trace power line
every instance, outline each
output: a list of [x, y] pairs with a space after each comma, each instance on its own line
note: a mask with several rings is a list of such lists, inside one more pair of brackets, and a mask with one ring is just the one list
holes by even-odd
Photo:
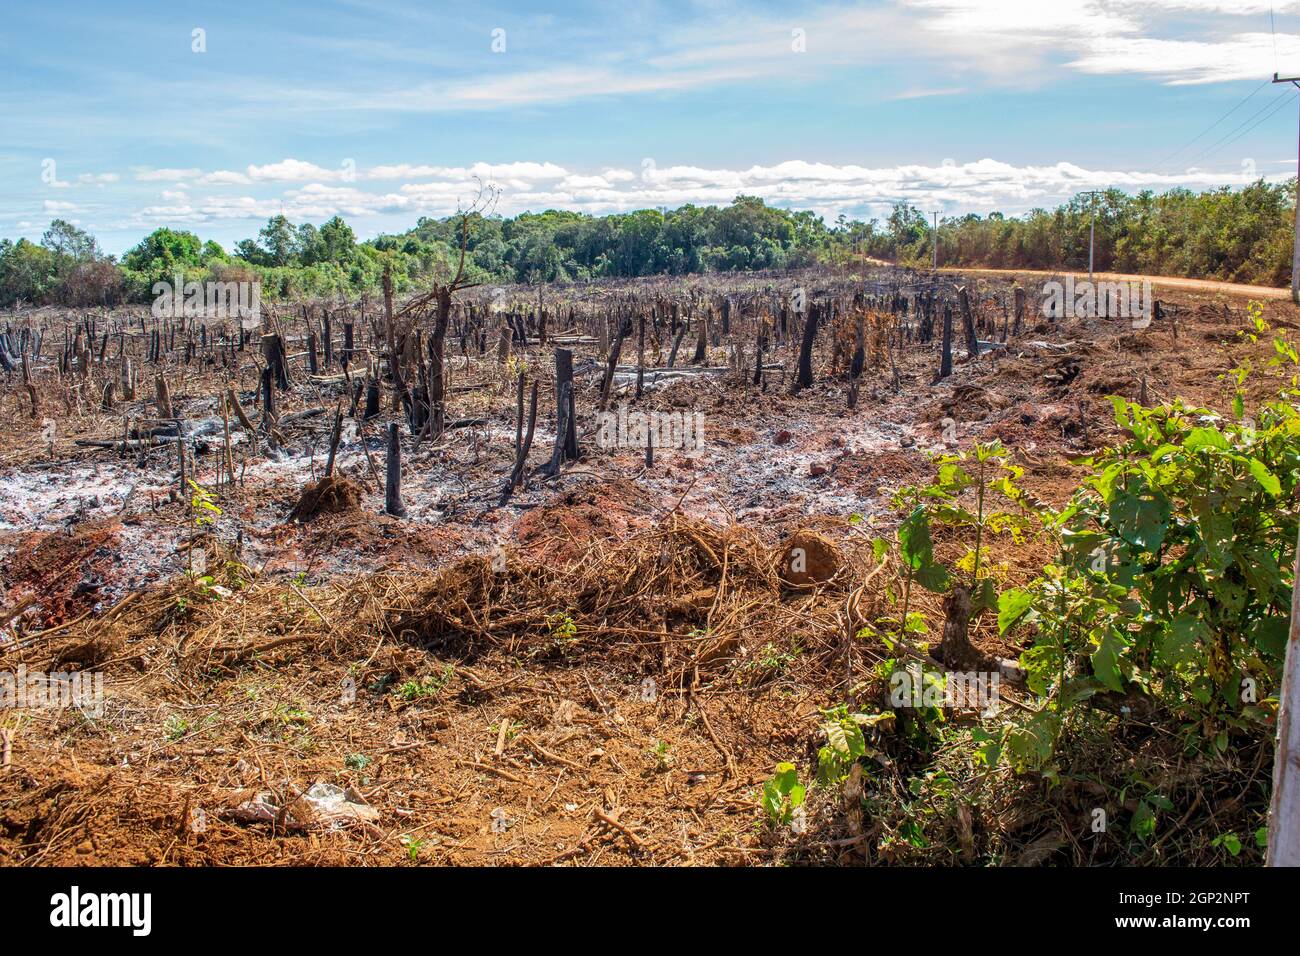
[[1253, 90], [1245, 97], [1201, 132], [1153, 167], [1153, 172], [1160, 172], [1166, 164], [1207, 134], [1244, 105], [1264, 88], [1270, 85], [1271, 80], [1265, 80], [1261, 85]]
[[[1294, 90], [1285, 92], [1282, 96], [1259, 111], [1224, 137], [1196, 156], [1188, 163], [1189, 167], [1202, 159], [1239, 140], [1275, 114], [1284, 106], [1293, 100], [1296, 94]], [[1256, 116], [1261, 118], [1252, 123]], [[1266, 111], [1265, 115], [1259, 116]]]

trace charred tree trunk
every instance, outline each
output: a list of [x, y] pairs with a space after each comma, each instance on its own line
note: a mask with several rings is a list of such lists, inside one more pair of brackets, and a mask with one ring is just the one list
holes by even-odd
[[[687, 325], [683, 322], [677, 330], [668, 358], [667, 367], [672, 369], [682, 340], [687, 330]], [[674, 318], [676, 315], [676, 306], [674, 306]]]
[[327, 478], [333, 474], [337, 453], [341, 438], [342, 418], [342, 412], [340, 407], [336, 407], [329, 448], [327, 462], [324, 474]]
[[941, 640], [935, 656], [950, 670], [963, 672], [979, 670], [984, 658], [970, 643], [968, 634], [969, 620], [971, 613], [971, 596], [969, 590], [961, 585], [955, 585], [945, 601], [945, 620]]
[[945, 304], [943, 321], [940, 370], [935, 382], [940, 381], [952, 374], [952, 345], [953, 319], [951, 306]]
[[601, 412], [607, 408], [609, 397], [611, 393], [625, 332], [625, 327], [620, 319], [618, 332], [610, 350], [605, 376], [602, 382], [599, 406]]
[[159, 418], [166, 419], [174, 418], [173, 409], [169, 387], [165, 377], [159, 373], [155, 380], [155, 386], [156, 402]]
[[638, 333], [638, 354], [636, 388], [635, 396], [638, 400], [643, 396], [644, 377], [645, 339], [645, 318], [642, 314], [639, 318]]
[[429, 396], [432, 421], [432, 435], [436, 439], [442, 435], [445, 428], [445, 389], [444, 366], [445, 342], [451, 311], [451, 288], [444, 287], [439, 290], [435, 323], [430, 342]]
[[379, 383], [376, 377], [372, 374], [367, 377], [365, 410], [363, 418], [367, 420], [377, 417], [380, 412], [380, 394]]
[[527, 429], [521, 440], [519, 433], [522, 427], [523, 405], [523, 390], [524, 378], [522, 374], [519, 379], [518, 420], [516, 447], [516, 458], [514, 466], [502, 493], [500, 504], [505, 506], [516, 487], [520, 484], [534, 437], [538, 406], [539, 384], [536, 380], [532, 385]]
[[567, 458], [565, 437], [571, 426], [573, 406], [573, 393], [571, 383], [567, 382], [561, 386], [558, 401], [556, 439], [551, 460], [540, 472], [551, 477], [558, 475], [562, 464]]
[[795, 391], [813, 386], [812, 355], [820, 314], [820, 307], [813, 305], [809, 310], [804, 326], [798, 362], [798, 372]]
[[564, 439], [564, 452], [567, 459], [576, 461], [580, 458], [580, 454], [577, 437], [576, 416], [576, 403], [573, 386], [573, 353], [571, 349], [557, 348], [555, 352], [555, 363], [557, 419], [564, 394], [567, 390], [568, 413]]
[[706, 355], [708, 331], [708, 317], [706, 313], [700, 328], [695, 352], [692, 360], [692, 364], [697, 365], [702, 365], [706, 363]]
[[959, 287], [957, 291], [960, 306], [962, 313], [964, 329], [967, 343], [967, 351], [970, 358], [977, 358], [979, 354], [979, 342], [969, 295], [966, 287]]
[[401, 497], [401, 452], [399, 427], [394, 421], [388, 424], [388, 435], [386, 465], [385, 500], [385, 513], [397, 517], [404, 517], [407, 512]]

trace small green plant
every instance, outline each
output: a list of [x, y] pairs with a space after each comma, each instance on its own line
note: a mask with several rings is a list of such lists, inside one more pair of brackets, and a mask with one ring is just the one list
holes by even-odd
[[[215, 526], [216, 520], [223, 512], [217, 504], [215, 495], [192, 479], [187, 479], [187, 483], [192, 491], [189, 508], [192, 527], [194, 532]], [[188, 570], [191, 575], [195, 574], [194, 563], [194, 554], [195, 544], [192, 535], [188, 551]]]
[[280, 724], [285, 726], [309, 724], [312, 719], [311, 714], [303, 708], [286, 704], [280, 704], [273, 709], [273, 717]]
[[670, 745], [666, 741], [658, 740], [646, 753], [655, 761], [658, 772], [665, 772], [671, 768], [673, 761]]
[[211, 526], [222, 513], [222, 509], [216, 504], [217, 499], [214, 494], [191, 479], [186, 479], [193, 492], [190, 501], [193, 524], [197, 527]]
[[186, 736], [191, 731], [191, 724], [187, 719], [179, 715], [170, 715], [164, 722], [164, 730], [168, 740], [174, 742]]
[[433, 676], [404, 682], [398, 689], [398, 693], [404, 700], [413, 701], [435, 697], [439, 695], [451, 681], [455, 674], [454, 665], [448, 664], [440, 673]]
[[345, 759], [345, 767], [352, 770], [364, 770], [371, 762], [371, 758], [363, 754], [350, 754]]
[[427, 841], [407, 835], [403, 835], [399, 840], [406, 848], [409, 860], [413, 863], [418, 862], [420, 852]]
[[806, 787], [799, 782], [797, 769], [793, 763], [783, 762], [776, 766], [774, 776], [764, 784], [761, 797], [761, 806], [766, 814], [769, 825], [773, 828], [790, 825], [796, 810], [804, 803], [806, 796]]
[[1211, 840], [1211, 847], [1224, 849], [1234, 858], [1240, 855], [1243, 845], [1240, 839], [1235, 833], [1229, 832], [1220, 835]]
[[843, 781], [856, 761], [868, 753], [864, 729], [892, 722], [895, 716], [892, 710], [873, 715], [851, 712], [845, 704], [823, 710], [825, 719], [821, 728], [828, 742], [818, 750], [817, 783], [822, 786], [832, 786]]
[[789, 650], [783, 650], [774, 643], [769, 642], [764, 644], [756, 656], [740, 666], [740, 671], [762, 677], [783, 673], [796, 661], [801, 650], [797, 643], [793, 644]]
[[577, 627], [571, 615], [565, 612], [558, 612], [546, 615], [548, 633], [555, 641], [565, 644], [571, 643], [576, 639]]

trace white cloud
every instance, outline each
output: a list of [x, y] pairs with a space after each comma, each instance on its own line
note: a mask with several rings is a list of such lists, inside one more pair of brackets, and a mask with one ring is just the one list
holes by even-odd
[[1126, 73], [1148, 73], [1166, 77], [1170, 83], [1178, 85], [1252, 79], [1261, 81], [1261, 64], [1273, 64], [1275, 49], [1279, 62], [1300, 65], [1300, 36], [1284, 34], [1249, 33], [1240, 34], [1213, 42], [1157, 39], [1142, 37], [1113, 37], [1091, 44], [1087, 52], [1067, 65], [1082, 72], [1101, 74]]
[[195, 168], [162, 168], [158, 169], [146, 168], [136, 168], [135, 173], [136, 180], [145, 182], [162, 181], [177, 181], [195, 177], [200, 175], [202, 170]]
[[381, 178], [396, 170], [420, 170], [426, 181], [401, 183], [395, 190], [376, 191], [337, 182], [310, 182], [273, 196], [215, 194], [196, 198], [176, 189], [163, 192], [164, 205], [148, 206], [138, 214], [148, 221], [184, 225], [216, 220], [262, 220], [282, 212], [294, 222], [320, 222], [336, 214], [352, 220], [381, 216], [447, 216], [471, 203], [487, 174], [503, 187], [495, 211], [507, 215], [550, 208], [566, 208], [598, 214], [689, 203], [726, 205], [738, 194], [756, 195], [775, 205], [812, 209], [830, 218], [842, 212], [852, 216], [880, 215], [896, 202], [959, 213], [1000, 211], [1012, 214], [1055, 205], [1086, 189], [1114, 187], [1130, 190], [1245, 185], [1258, 177], [1247, 168], [1228, 173], [1197, 169], [1164, 176], [1135, 171], [1090, 169], [1071, 163], [1021, 166], [987, 158], [961, 164], [876, 167], [795, 160], [743, 168], [647, 165], [639, 175], [625, 169], [606, 169], [599, 173], [572, 172], [552, 163], [475, 164], [467, 167], [422, 167], [400, 164], [372, 168], [366, 178]]
[[46, 212], [67, 212], [80, 211], [80, 207], [76, 203], [51, 200], [44, 200], [43, 207]]
[[285, 182], [341, 180], [348, 173], [343, 169], [328, 169], [311, 163], [289, 158], [280, 162], [261, 166], [249, 165], [246, 171], [248, 180], [263, 182]]
[[1253, 15], [1287, 12], [1300, 9], [1300, 0], [1233, 0], [1135, 0], [1134, 6], [1145, 6], [1168, 10], [1183, 10], [1218, 14]]
[[247, 185], [252, 181], [243, 174], [235, 171], [225, 170], [220, 170], [204, 174], [197, 179], [199, 183], [205, 185]]
[[[901, 0], [920, 16], [924, 31], [962, 40], [963, 49], [955, 52], [958, 58], [984, 60], [1023, 55], [1027, 50], [1040, 57], [1065, 55], [1064, 67], [1088, 74], [1146, 74], [1173, 85], [1267, 78], [1275, 64], [1289, 63], [1300, 69], [1300, 36], [1284, 33], [1240, 32], [1242, 14], [1267, 14], [1270, 5], [1260, 0], [1130, 0], [1121, 5], [1097, 0]], [[1300, 0], [1283, 0], [1272, 5], [1275, 12], [1300, 8]], [[1188, 12], [1222, 19], [1203, 22], [1168, 15]], [[1020, 78], [1022, 85], [1031, 82], [1027, 75]], [[1186, 35], [1199, 28], [1200, 36]]]

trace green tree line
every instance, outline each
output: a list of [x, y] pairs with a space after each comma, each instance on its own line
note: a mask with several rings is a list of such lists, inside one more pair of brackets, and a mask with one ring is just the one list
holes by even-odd
[[[934, 230], [919, 209], [899, 202], [884, 221], [839, 218], [829, 225], [814, 212], [779, 209], [756, 197], [740, 196], [726, 207], [685, 205], [673, 210], [648, 209], [603, 216], [556, 210], [506, 217], [471, 214], [466, 242], [468, 275], [479, 282], [523, 283], [789, 268], [824, 262], [850, 263], [865, 255], [923, 267], [931, 261]], [[384, 268], [390, 268], [399, 292], [452, 271], [460, 250], [460, 217], [421, 218], [413, 229], [360, 242], [343, 218], [295, 225], [281, 214], [230, 250], [188, 231], [160, 227], [119, 258], [104, 255], [94, 237], [65, 220], [54, 220], [40, 242], [0, 240], [0, 307], [26, 304], [107, 305], [152, 299], [152, 284], [182, 274], [186, 281], [261, 281], [264, 297], [354, 295], [378, 289]], [[1095, 216], [1097, 269], [1285, 286], [1290, 276], [1295, 182], [1272, 184], [1261, 181], [1241, 189], [1126, 193], [1112, 189], [1093, 197], [1082, 194], [1051, 211], [1036, 209], [1021, 217], [969, 215], [941, 220], [939, 231], [940, 264], [1032, 269], [1086, 268], [1089, 227]]]
[[[1082, 193], [1053, 210], [1036, 209], [1021, 217], [967, 215], [939, 220], [939, 264], [1019, 269], [1087, 269], [1090, 225], [1095, 220], [1095, 266], [1096, 270], [1213, 279], [1282, 287], [1290, 282], [1296, 187], [1295, 179], [1282, 183], [1257, 182], [1242, 189], [1219, 188], [1198, 193], [1179, 188], [1158, 194], [1146, 190], [1133, 195], [1112, 188], [1093, 197]], [[849, 223], [855, 248], [874, 256], [922, 266], [932, 262], [933, 227], [919, 210], [899, 203], [884, 223]]]

